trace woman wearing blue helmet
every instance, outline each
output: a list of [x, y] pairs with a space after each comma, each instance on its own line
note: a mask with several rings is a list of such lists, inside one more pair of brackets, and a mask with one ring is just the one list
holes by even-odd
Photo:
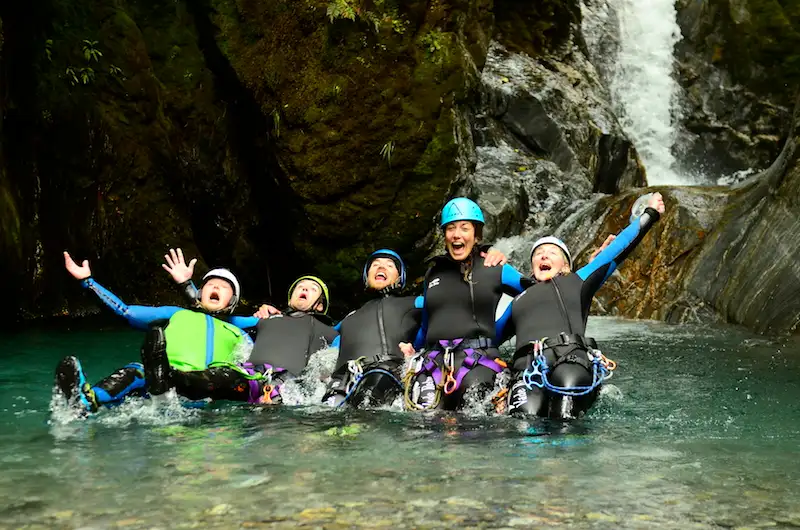
[[493, 389], [496, 376], [506, 372], [505, 365], [498, 357], [498, 345], [495, 316], [499, 301], [504, 293], [515, 295], [524, 290], [521, 281], [524, 277], [511, 266], [486, 267], [480, 244], [484, 223], [483, 213], [476, 203], [466, 198], [457, 198], [448, 202], [442, 211], [441, 228], [444, 233], [446, 253], [433, 259], [425, 278], [422, 326], [418, 343], [424, 344], [425, 350], [415, 357], [405, 383], [405, 401], [407, 408], [419, 410], [438, 408], [453, 410], [463, 407], [465, 391], [473, 389], [477, 392], [487, 393]]
[[335, 370], [323, 401], [333, 407], [346, 403], [352, 406], [360, 406], [368, 397], [370, 406], [391, 403], [402, 391], [400, 380], [404, 358], [399, 346], [400, 342], [412, 342], [418, 333], [421, 317], [421, 297], [399, 296], [406, 283], [406, 267], [401, 257], [394, 250], [382, 249], [371, 253], [364, 266], [362, 277], [366, 289], [374, 297], [360, 308], [347, 315], [336, 327], [340, 334], [333, 344], [339, 343], [340, 351]]

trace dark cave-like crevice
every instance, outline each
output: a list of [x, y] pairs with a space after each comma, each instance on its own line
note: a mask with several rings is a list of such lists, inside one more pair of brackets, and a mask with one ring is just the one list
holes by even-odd
[[[241, 263], [243, 280], [248, 286], [248, 297], [268, 297], [273, 300], [281, 298], [283, 286], [288, 285], [296, 271], [297, 252], [293, 241], [300, 219], [300, 207], [299, 200], [289, 185], [288, 180], [278, 161], [270, 136], [274, 124], [264, 114], [248, 89], [242, 85], [232, 65], [220, 49], [215, 38], [217, 30], [211, 19], [212, 9], [206, 1], [186, 2], [188, 12], [192, 15], [198, 34], [198, 42], [207, 66], [214, 76], [217, 95], [227, 106], [227, 134], [239, 164], [239, 169], [245, 174], [252, 193], [250, 201], [254, 211], [258, 212], [258, 224], [247, 236], [258, 247], [259, 263]], [[202, 204], [190, 205], [195, 242], [207, 260], [221, 259], [230, 260], [230, 254], [220, 255], [220, 232]], [[208, 197], [211, 202], [216, 197]]]

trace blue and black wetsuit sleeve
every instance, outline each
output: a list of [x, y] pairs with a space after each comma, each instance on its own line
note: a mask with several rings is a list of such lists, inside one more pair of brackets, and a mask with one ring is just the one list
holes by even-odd
[[501, 279], [504, 293], [513, 296], [520, 294], [524, 290], [531, 284], [531, 280], [523, 275], [513, 267], [507, 264], [502, 265]]
[[512, 313], [512, 308], [513, 300], [506, 308], [501, 316], [496, 320], [496, 344], [501, 344], [510, 338], [515, 335], [515, 326], [511, 317]]
[[115, 295], [95, 281], [91, 277], [82, 281], [82, 286], [93, 291], [103, 303], [113, 310], [118, 315], [123, 317], [134, 327], [140, 329], [147, 329], [152, 322], [171, 318], [177, 312], [183, 308], [172, 306], [162, 306], [158, 307], [148, 306], [139, 306], [135, 305], [129, 306]]
[[416, 313], [416, 318], [419, 323], [418, 331], [413, 342], [414, 350], [420, 350], [425, 344], [427, 329], [427, 313], [424, 308], [425, 301], [424, 296], [417, 296], [415, 299], [414, 306]]
[[[511, 296], [516, 296], [530, 286], [534, 282], [529, 278], [524, 276], [512, 266], [505, 264], [502, 270], [502, 282], [503, 292]], [[510, 329], [511, 304], [509, 304], [503, 314], [496, 320], [495, 327], [495, 340], [499, 345], [514, 334], [513, 329]]]
[[242, 329], [242, 330], [246, 330], [257, 327], [258, 323], [260, 319], [252, 316], [248, 317], [242, 316], [231, 316], [228, 320], [230, 323]]
[[188, 304], [193, 307], [198, 305], [198, 302], [200, 297], [200, 293], [199, 291], [191, 279], [186, 281], [179, 284], [180, 290]]
[[342, 324], [346, 318], [356, 311], [352, 311], [347, 315], [343, 319], [333, 326], [333, 329], [338, 333], [331, 343], [330, 342], [330, 347], [337, 348], [339, 347], [341, 342], [340, 337]]
[[584, 281], [581, 292], [581, 302], [585, 308], [591, 303], [592, 297], [608, 278], [618, 265], [633, 251], [660, 216], [656, 210], [648, 207], [641, 216], [633, 220], [629, 226], [617, 235], [615, 240], [591, 262], [577, 271], [578, 276]]

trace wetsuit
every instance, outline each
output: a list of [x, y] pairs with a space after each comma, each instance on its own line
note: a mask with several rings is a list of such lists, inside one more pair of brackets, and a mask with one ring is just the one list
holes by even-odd
[[256, 342], [248, 361], [235, 366], [229, 364], [213, 365], [203, 370], [174, 373], [170, 379], [180, 394], [193, 399], [211, 398], [269, 404], [278, 404], [282, 401], [280, 390], [284, 383], [300, 374], [307, 365], [312, 354], [330, 345], [338, 333], [330, 326], [322, 321], [328, 318], [320, 314], [288, 310], [284, 314], [273, 315], [266, 319], [258, 319]]
[[[82, 286], [91, 290], [113, 311], [127, 320], [135, 329], [150, 330], [143, 346], [143, 354], [158, 339], [173, 367], [179, 370], [198, 370], [216, 362], [234, 363], [234, 349], [252, 341], [242, 329], [255, 326], [258, 318], [229, 316], [222, 319], [204, 313], [175, 306], [150, 306], [128, 305], [90, 277], [82, 281]], [[130, 395], [144, 395], [146, 391], [145, 367], [139, 363], [129, 363], [91, 387], [95, 403], [83, 403], [91, 411], [98, 405], [109, 405], [118, 404]], [[85, 377], [78, 360], [71, 356], [62, 360], [57, 371], [57, 382], [64, 392], [75, 384], [83, 386]], [[159, 329], [158, 337], [154, 336], [154, 329]]]
[[648, 207], [641, 217], [637, 218], [604, 250], [590, 263], [574, 273], [557, 276], [550, 280], [536, 283], [515, 298], [498, 321], [502, 337], [516, 336], [517, 351], [514, 356], [513, 367], [514, 377], [509, 394], [509, 412], [533, 414], [555, 418], [575, 417], [586, 411], [595, 402], [600, 386], [582, 396], [568, 396], [552, 391], [544, 391], [535, 385], [529, 390], [522, 379], [522, 372], [532, 365], [533, 341], [542, 341], [542, 353], [547, 361], [550, 383], [562, 388], [591, 387], [593, 379], [591, 362], [587, 351], [598, 348], [592, 339], [585, 337], [585, 330], [593, 296], [617, 267], [630, 253], [659, 218], [658, 211]]
[[337, 367], [333, 374], [323, 401], [335, 407], [346, 401], [349, 405], [358, 407], [367, 397], [371, 406], [391, 403], [401, 391], [400, 382], [404, 357], [398, 346], [400, 342], [414, 342], [420, 329], [423, 297], [395, 296], [388, 291], [382, 293], [345, 317], [336, 327], [340, 334], [334, 344], [339, 346], [339, 355], [336, 362]]
[[504, 373], [504, 363], [498, 362], [497, 331], [495, 315], [498, 304], [503, 294], [515, 295], [523, 290], [523, 276], [511, 266], [486, 267], [480, 253], [482, 249], [475, 248], [470, 259], [474, 265], [471, 270], [467, 268], [468, 261], [455, 261], [448, 254], [434, 258], [425, 278], [422, 323], [419, 342], [425, 345], [425, 350], [416, 356], [413, 367], [416, 374], [409, 378], [406, 387], [406, 406], [413, 409], [441, 408], [454, 410], [462, 406], [465, 391], [472, 388], [492, 390], [497, 373]]

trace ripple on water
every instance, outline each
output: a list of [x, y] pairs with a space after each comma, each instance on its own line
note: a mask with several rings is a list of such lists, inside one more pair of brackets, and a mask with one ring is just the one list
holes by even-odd
[[[40, 358], [44, 366], [31, 373], [30, 363], [14, 365], [0, 399], [0, 462], [0, 528], [283, 528], [306, 527], [339, 528], [651, 528], [790, 527], [800, 521], [800, 456], [796, 402], [800, 402], [798, 349], [792, 341], [765, 340], [730, 329], [678, 327], [593, 318], [589, 327], [619, 367], [588, 418], [566, 423], [493, 416], [484, 401], [472, 401], [466, 414], [401, 412], [398, 405], [371, 411], [334, 410], [318, 404], [337, 352], [329, 349], [314, 356], [312, 374], [286, 389], [293, 406], [281, 408], [212, 404], [202, 408], [186, 408], [174, 395], [161, 401], [135, 400], [89, 418], [79, 418], [41, 389], [52, 383], [52, 368], [72, 338], [60, 336], [58, 341], [16, 342], [6, 348], [34, 348], [19, 352], [19, 358]], [[102, 334], [95, 334], [96, 352], [87, 336], [79, 337], [87, 368], [98, 375], [131, 357], [127, 353], [113, 357], [119, 335], [105, 343]]]

